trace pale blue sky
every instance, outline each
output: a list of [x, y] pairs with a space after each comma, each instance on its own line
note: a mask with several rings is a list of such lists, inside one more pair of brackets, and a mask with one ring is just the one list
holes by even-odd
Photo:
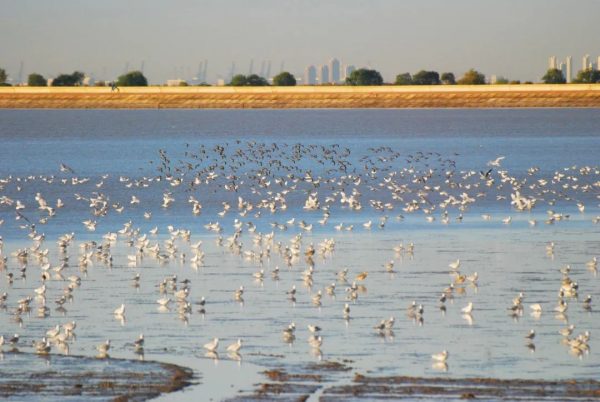
[[0, 64], [14, 77], [18, 73], [20, 62], [24, 62], [24, 75], [34, 71], [50, 76], [76, 69], [91, 73], [100, 78], [112, 78], [122, 73], [128, 61], [130, 69], [137, 69], [145, 61], [145, 72], [151, 82], [160, 83], [169, 78], [193, 76], [202, 60], [208, 59], [208, 77], [210, 81], [228, 72], [232, 61], [237, 62], [237, 72], [248, 73], [250, 59], [254, 59], [254, 71], [258, 72], [262, 60], [271, 60], [274, 74], [285, 60], [285, 69], [300, 74], [307, 64], [323, 64], [333, 55], [345, 63], [376, 68], [390, 81], [398, 73], [429, 69], [454, 72], [458, 76], [472, 66], [488, 75], [495, 74], [522, 80], [538, 80], [546, 69], [548, 56], [573, 56], [575, 72], [580, 69], [582, 56], [589, 52], [594, 62], [600, 53], [600, 0], [269, 0], [50, 0], [0, 0]]

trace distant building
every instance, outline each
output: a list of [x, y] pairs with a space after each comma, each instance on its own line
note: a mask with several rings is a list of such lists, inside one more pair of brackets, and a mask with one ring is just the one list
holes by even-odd
[[563, 77], [566, 81], [566, 73], [567, 75], [566, 68], [566, 64], [561, 62], [558, 67], [558, 68], [561, 72]]
[[167, 80], [166, 85], [170, 87], [176, 86], [180, 86], [183, 84], [187, 84], [187, 82], [185, 80], [181, 79], [169, 79], [171, 80]]
[[317, 82], [317, 73], [316, 69], [314, 65], [310, 65], [306, 67], [304, 74], [303, 84], [306, 85], [315, 85]]
[[584, 71], [590, 69], [591, 69], [590, 57], [589, 54], [586, 54], [582, 59], [582, 70]]
[[339, 83], [340, 81], [340, 77], [341, 67], [340, 62], [338, 59], [334, 58], [329, 61], [329, 82], [334, 83]]
[[352, 72], [356, 70], [356, 67], [353, 65], [346, 65], [344, 69], [343, 80], [345, 81], [352, 73]]
[[490, 84], [496, 84], [498, 80], [498, 79], [497, 75], [491, 75], [490, 78]]
[[318, 78], [319, 84], [326, 84], [330, 82], [329, 77], [329, 69], [328, 65], [321, 65], [318, 72]]
[[219, 86], [225, 86], [226, 84], [225, 79], [221, 78], [218, 78], [216, 82], [216, 85]]
[[[564, 62], [558, 62], [556, 56], [550, 56], [548, 59], [548, 68], [552, 69], [554, 68], [558, 69], [562, 72], [565, 79], [567, 83], [571, 83], [574, 75], [573, 70], [572, 56], [567, 56]], [[582, 57], [581, 66], [581, 71], [590, 70], [594, 70], [592, 71], [600, 70], [600, 56], [598, 56], [594, 62], [588, 53]]]
[[566, 61], [566, 73], [565, 78], [567, 83], [571, 83], [572, 79], [572, 58], [571, 56], [567, 56]]
[[83, 80], [82, 83], [83, 86], [92, 86], [95, 84], [95, 80], [93, 77], [89, 76], [86, 75]]

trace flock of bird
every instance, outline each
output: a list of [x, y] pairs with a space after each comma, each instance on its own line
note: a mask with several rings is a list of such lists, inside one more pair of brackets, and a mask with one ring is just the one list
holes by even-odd
[[[181, 157], [173, 160], [165, 150], [159, 150], [158, 160], [151, 162], [155, 173], [141, 177], [85, 176], [63, 163], [56, 174], [0, 177], [0, 235], [4, 226], [11, 235], [0, 239], [0, 270], [5, 278], [0, 306], [18, 322], [33, 310], [42, 318], [53, 317], [49, 304], [63, 310], [84, 291], [87, 270], [96, 266], [141, 268], [149, 258], [161, 266], [176, 261], [196, 269], [202, 266], [206, 254], [202, 241], [191, 242], [196, 229], [214, 236], [219, 247], [256, 265], [252, 278], [261, 282], [267, 274], [277, 281], [281, 268], [265, 272], [265, 264], [275, 253], [288, 270], [301, 270], [302, 284], [312, 290], [315, 275], [325, 276], [314, 261], [334, 258], [337, 232], [380, 231], [409, 218], [431, 224], [462, 224], [472, 209], [507, 211], [499, 220], [483, 212], [475, 219], [512, 225], [514, 214], [547, 208], [543, 224], [552, 225], [569, 220], [572, 214], [596, 209], [600, 193], [600, 167], [572, 166], [543, 175], [535, 165], [518, 176], [501, 167], [505, 156], [496, 157], [480, 170], [459, 170], [455, 155], [448, 157], [429, 151], [404, 156], [388, 147], [371, 148], [363, 155], [354, 156], [349, 149], [338, 145], [269, 144], [238, 141], [210, 148], [202, 145], [194, 151], [188, 144]], [[381, 273], [366, 265], [363, 271], [351, 274], [347, 268], [335, 272], [335, 281], [311, 293], [310, 303], [321, 307], [323, 294], [334, 295], [341, 287], [345, 298], [340, 318], [351, 319], [351, 305], [359, 303], [368, 278]], [[206, 297], [192, 301], [191, 282], [170, 274], [157, 284], [156, 302], [163, 310], [174, 304], [180, 317], [205, 309]], [[36, 353], [47, 354], [54, 348], [67, 353], [78, 325], [74, 319], [52, 326], [30, 345]], [[461, 259], [448, 263], [451, 283], [440, 289], [437, 309], [446, 310], [446, 301], [465, 294], [465, 285], [478, 286], [479, 273], [461, 273]], [[557, 304], [552, 310], [563, 317], [578, 297], [579, 284], [570, 278], [570, 266], [561, 267]], [[577, 355], [589, 352], [589, 330], [572, 337], [576, 325], [567, 322], [557, 335]], [[11, 284], [28, 273], [40, 279], [28, 296], [16, 300], [11, 297]], [[415, 243], [397, 243], [390, 252], [396, 257], [381, 263], [384, 274], [398, 270], [395, 258], [415, 253]], [[309, 348], [319, 351], [326, 346], [324, 330], [315, 323], [307, 323]], [[177, 208], [182, 215], [165, 228], [150, 224], [159, 214]], [[509, 315], [523, 315], [526, 288], [505, 307]], [[392, 334], [396, 318], [392, 316], [373, 324], [375, 334]], [[426, 307], [415, 301], [407, 308], [407, 318], [422, 322]], [[203, 345], [208, 357], [217, 358], [221, 339], [217, 337]], [[239, 359], [243, 342], [241, 337], [225, 347], [230, 358]], [[293, 321], [281, 330], [284, 342], [294, 342], [297, 328]], [[447, 369], [448, 350], [430, 356], [435, 367]], [[231, 287], [231, 300], [244, 302], [245, 288], [243, 283]], [[118, 261], [112, 250], [118, 242], [130, 250], [125, 261]], [[19, 347], [19, 334], [0, 337], [0, 346]], [[459, 311], [469, 323], [477, 306], [470, 300]], [[124, 322], [128, 307], [124, 304], [109, 308], [116, 319]], [[134, 352], [143, 355], [145, 339], [143, 333], [129, 344]], [[334, 235], [317, 243], [305, 241], [317, 230]], [[112, 340], [106, 339], [96, 347], [99, 356], [108, 356]], [[70, 228], [50, 241], [43, 228], [66, 228]], [[532, 315], [539, 315], [547, 308], [538, 302], [528, 305]], [[298, 292], [294, 283], [283, 296], [295, 302]], [[63, 288], [54, 300], [46, 301], [48, 288]], [[523, 335], [529, 347], [534, 349], [535, 329]], [[585, 265], [590, 272], [597, 273], [597, 260], [595, 256]], [[108, 220], [118, 221], [122, 215], [120, 230], [110, 230]], [[137, 287], [144, 273], [138, 270], [130, 281]], [[592, 295], [588, 295], [580, 305], [591, 311]], [[545, 247], [548, 254], [554, 254], [554, 242]], [[25, 247], [4, 250], [22, 242], [29, 242]], [[539, 220], [528, 218], [529, 225], [536, 226]], [[365, 212], [370, 219], [356, 223]], [[600, 216], [594, 216], [591, 223], [600, 223]], [[76, 241], [79, 237], [96, 239]], [[203, 218], [203, 226], [195, 221]]]

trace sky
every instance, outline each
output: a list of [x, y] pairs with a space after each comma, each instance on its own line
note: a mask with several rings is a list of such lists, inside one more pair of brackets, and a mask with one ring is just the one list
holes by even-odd
[[247, 74], [252, 59], [255, 73], [259, 72], [262, 62], [271, 60], [271, 75], [278, 73], [283, 62], [284, 70], [300, 75], [308, 64], [321, 65], [336, 56], [344, 64], [378, 69], [386, 81], [393, 81], [396, 74], [421, 70], [450, 71], [458, 77], [471, 67], [489, 75], [497, 75], [512, 79], [539, 81], [547, 68], [549, 56], [554, 55], [561, 61], [568, 55], [573, 56], [573, 71], [581, 70], [581, 57], [587, 53], [595, 63], [600, 53], [600, 0], [194, 0], [0, 0], [0, 66], [16, 81], [23, 62], [21, 77], [35, 71], [49, 77], [79, 69], [99, 79], [113, 79], [127, 70], [140, 69], [144, 64], [144, 73], [151, 83], [163, 83], [168, 79], [178, 78], [189, 79], [195, 75], [201, 62], [208, 60], [208, 82], [227, 76], [234, 61], [236, 73]]

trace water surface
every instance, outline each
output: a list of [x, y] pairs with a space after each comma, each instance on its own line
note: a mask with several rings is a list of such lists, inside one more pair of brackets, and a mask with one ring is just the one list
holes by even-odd
[[[16, 221], [15, 205], [0, 205], [1, 234], [7, 263], [3, 273], [14, 273], [14, 283], [1, 276], [0, 291], [10, 294], [0, 320], [3, 335], [20, 333], [22, 349], [57, 324], [77, 320], [76, 339], [53, 352], [95, 356], [97, 344], [111, 338], [111, 356], [138, 358], [131, 343], [143, 332], [146, 339], [144, 358], [192, 366], [202, 379], [194, 391], [220, 399], [255, 382], [259, 367], [347, 359], [355, 371], [389, 375], [555, 379], [597, 377], [600, 361], [594, 347], [600, 326], [596, 309], [583, 310], [583, 296], [600, 297], [598, 277], [584, 265], [600, 251], [599, 226], [591, 222], [599, 213], [598, 163], [600, 116], [596, 110], [426, 110], [154, 111], [0, 110], [0, 175], [7, 181], [0, 186], [0, 195], [26, 204], [22, 212], [46, 237], [40, 248], [50, 250], [47, 259], [28, 258], [25, 278], [19, 278], [24, 263], [9, 255], [16, 249], [33, 246], [23, 219]], [[46, 282], [47, 318], [36, 315], [42, 300], [34, 299], [30, 312], [15, 316], [17, 300], [32, 295], [41, 284], [40, 268], [47, 260], [54, 268], [61, 259], [56, 238], [72, 231], [76, 238], [68, 248], [69, 267]], [[158, 308], [159, 282], [173, 274], [190, 280], [191, 312], [180, 312], [175, 302], [166, 310]], [[129, 220], [136, 235], [121, 235], [111, 246], [112, 266], [93, 258], [85, 270], [78, 264], [84, 240], [102, 243], [103, 234], [120, 230]], [[149, 245], [158, 244], [164, 249], [169, 226], [192, 231], [190, 239], [175, 238], [176, 253], [160, 262], [146, 252], [133, 263], [136, 248], [127, 242], [147, 233]], [[478, 286], [463, 285], [441, 312], [437, 298], [453, 280], [447, 265], [460, 257], [462, 274], [479, 273]], [[268, 210], [257, 206], [242, 217], [237, 205], [239, 196], [255, 205], [272, 198], [308, 172], [320, 185], [303, 179], [285, 196], [287, 209]], [[569, 298], [566, 316], [553, 313], [562, 277], [559, 268], [571, 265], [570, 278], [580, 284], [579, 298]], [[570, 323], [577, 325], [573, 335], [590, 330], [589, 350], [578, 354], [562, 343], [558, 330]], [[334, 238], [334, 251], [315, 256], [312, 287], [305, 284], [302, 273], [310, 266], [303, 254], [307, 247]], [[509, 202], [519, 181], [522, 194], [539, 198], [534, 210], [518, 213]], [[323, 211], [307, 211], [303, 207], [309, 192], [317, 193], [323, 207], [331, 195], [329, 221], [322, 226]], [[38, 221], [48, 214], [37, 209], [36, 192], [54, 205], [59, 197], [66, 205], [44, 224]], [[55, 304], [74, 273], [82, 277], [81, 285], [61, 312]], [[439, 207], [444, 191], [457, 197], [466, 192], [477, 200], [461, 210], [456, 206]], [[358, 212], [340, 204], [340, 191], [359, 191], [362, 208]], [[106, 216], [92, 217], [88, 200], [103, 195], [111, 206]], [[318, 351], [308, 345], [307, 323], [322, 326], [323, 346]], [[301, 235], [301, 253], [289, 266], [281, 255], [297, 234]], [[346, 300], [354, 277], [365, 270], [369, 273], [356, 300]], [[447, 372], [432, 367], [430, 354], [450, 350]], [[223, 339], [218, 359], [205, 355], [202, 345], [217, 336]], [[518, 292], [525, 292], [523, 316], [511, 317], [507, 311]], [[479, 176], [498, 155], [506, 158], [491, 173], [495, 183], [489, 187]], [[425, 307], [423, 322], [406, 317], [406, 307], [414, 300]], [[397, 318], [393, 333], [378, 334], [372, 327], [389, 316]], [[239, 253], [227, 246], [237, 219], [242, 225]], [[295, 343], [283, 342], [281, 332], [292, 320], [298, 326]], [[228, 356], [224, 347], [241, 337], [245, 343], [239, 356]], [[402, 200], [394, 199], [384, 179], [407, 187]], [[325, 294], [319, 307], [310, 298], [335, 281], [335, 297]], [[196, 265], [191, 245], [201, 240], [205, 258]], [[210, 170], [219, 175], [215, 180], [190, 188], [196, 174], [204, 180]], [[529, 304], [540, 302], [545, 310], [539, 318], [530, 315]], [[111, 312], [123, 302], [127, 309], [125, 320], [116, 319]], [[192, 215], [189, 196], [202, 203], [202, 214]], [[523, 338], [530, 329], [536, 329], [535, 351]], [[545, 224], [550, 209], [569, 218]], [[394, 246], [413, 242], [414, 253], [392, 251]], [[463, 317], [459, 311], [470, 301], [476, 306], [471, 317]], [[370, 205], [374, 200], [392, 204], [393, 209], [377, 210]], [[245, 286], [244, 303], [234, 300], [233, 293], [241, 285]], [[96, 231], [87, 231], [81, 222], [87, 219], [97, 219]], [[218, 221], [224, 230], [218, 235], [203, 225]], [[167, 209], [160, 205], [167, 190], [175, 200]], [[413, 200], [422, 206], [415, 213], [402, 210]], [[348, 268], [348, 283], [339, 282], [336, 272]], [[299, 291], [294, 303], [285, 294], [294, 284]], [[183, 179], [181, 186], [172, 187], [166, 176]], [[350, 320], [343, 319], [343, 304], [350, 303]], [[301, 219], [314, 226], [310, 232], [297, 226]], [[68, 164], [76, 173], [59, 172], [60, 163]], [[87, 183], [72, 185], [73, 176], [90, 179]], [[252, 277], [259, 269], [266, 270], [263, 282]], [[431, 205], [420, 202], [424, 185]], [[203, 313], [197, 303], [203, 295], [208, 300]], [[142, 276], [138, 288], [130, 279], [138, 272]], [[422, 209], [430, 209], [434, 222], [428, 222]], [[279, 280], [272, 279], [270, 271], [279, 266]], [[546, 252], [548, 242], [556, 243], [553, 255]], [[132, 194], [140, 198], [140, 205], [129, 204]], [[394, 259], [393, 274], [383, 267]], [[502, 183], [501, 173], [517, 180]], [[232, 208], [221, 217], [225, 200]], [[548, 180], [542, 195], [538, 180]], [[272, 241], [257, 235], [274, 232]], [[234, 181], [238, 191], [225, 190]], [[585, 205], [584, 213], [578, 211], [577, 202]], [[119, 214], [112, 205], [125, 206]], [[373, 221], [370, 231], [361, 225]], [[156, 236], [147, 232], [158, 226]], [[566, 178], [553, 180], [559, 172]]]

